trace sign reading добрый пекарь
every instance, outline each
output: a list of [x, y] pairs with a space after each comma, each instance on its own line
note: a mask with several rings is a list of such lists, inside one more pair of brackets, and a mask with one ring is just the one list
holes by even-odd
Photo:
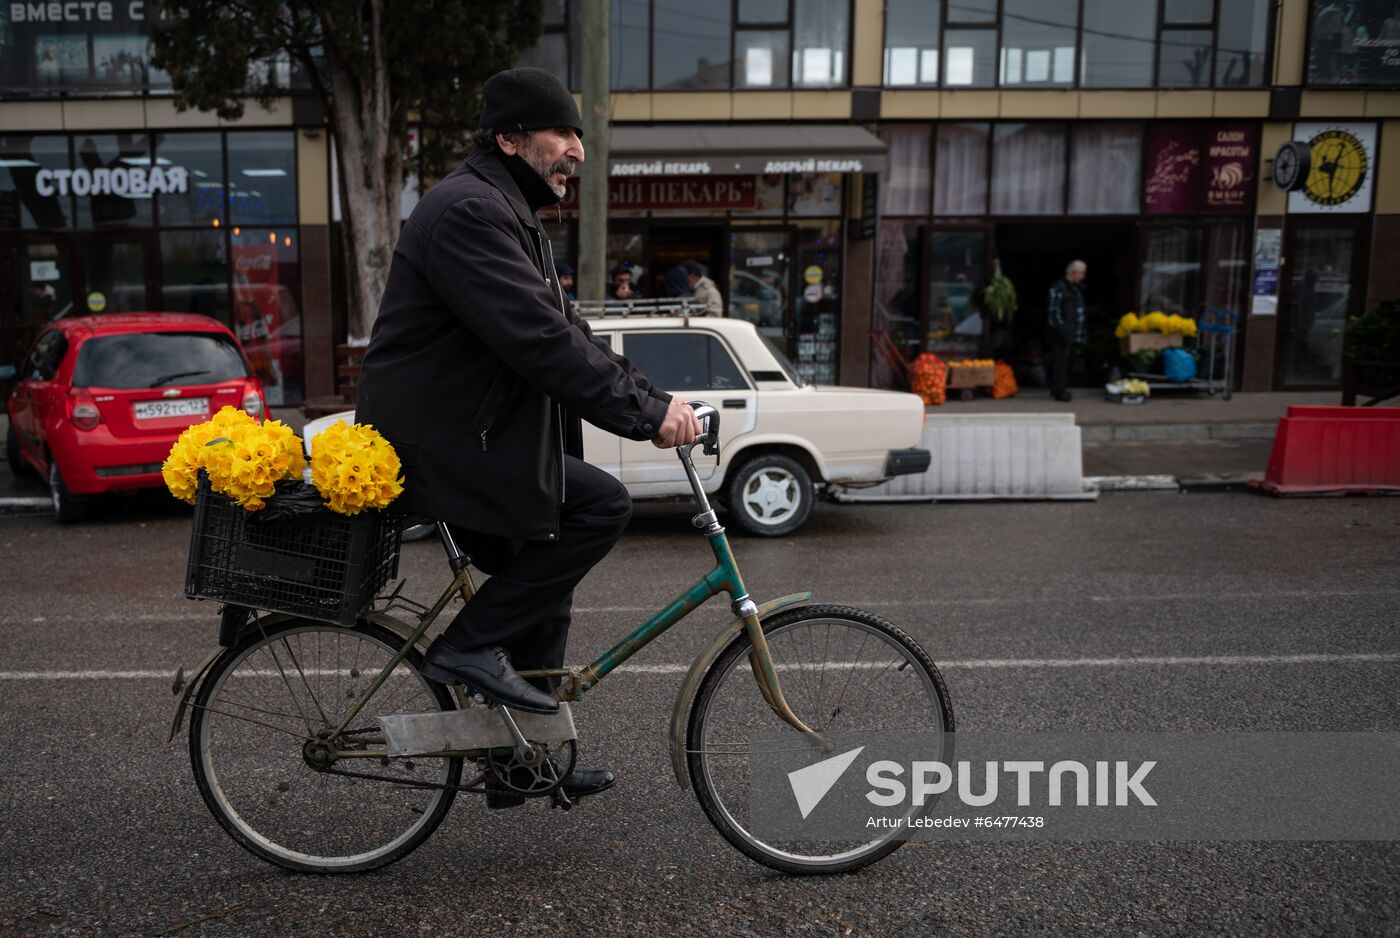
[[154, 166], [110, 167], [67, 169], [41, 169], [34, 176], [35, 191], [42, 197], [65, 196], [113, 195], [130, 198], [137, 198], [158, 193], [185, 193], [188, 189], [188, 170], [182, 166]]

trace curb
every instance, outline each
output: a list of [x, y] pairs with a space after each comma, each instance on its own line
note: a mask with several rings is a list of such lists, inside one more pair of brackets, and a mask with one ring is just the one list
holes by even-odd
[[52, 502], [50, 498], [44, 497], [0, 497], [0, 514], [18, 513], [36, 513], [42, 510], [52, 510]]
[[1189, 493], [1247, 491], [1250, 480], [1256, 478], [1257, 474], [1206, 474], [1194, 476], [1153, 475], [1084, 477], [1085, 490], [1104, 491], [1171, 491]]
[[1175, 442], [1216, 440], [1249, 441], [1273, 440], [1277, 426], [1277, 421], [1265, 422], [1241, 422], [1198, 424], [1149, 424], [1137, 425], [1091, 424], [1080, 426], [1083, 441], [1087, 443], [1124, 442]]

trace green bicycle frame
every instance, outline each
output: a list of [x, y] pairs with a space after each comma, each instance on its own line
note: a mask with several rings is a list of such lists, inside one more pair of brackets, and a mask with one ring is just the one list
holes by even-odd
[[[735, 616], [744, 620], [745, 631], [752, 645], [750, 661], [760, 693], [776, 715], [795, 729], [820, 741], [820, 736], [797, 717], [786, 702], [754, 602], [749, 597], [725, 533], [695, 472], [690, 452], [699, 442], [677, 449], [700, 511], [691, 522], [707, 536], [717, 565], [696, 584], [607, 651], [581, 669], [521, 670], [520, 675], [527, 678], [551, 677], [561, 679], [555, 696], [564, 701], [578, 700], [606, 676], [686, 616], [720, 593], [728, 593]], [[426, 611], [401, 648], [340, 721], [328, 740], [337, 739], [420, 639], [455, 595], [469, 601], [475, 590], [465, 558], [442, 523], [438, 525], [455, 577], [438, 601]], [[712, 420], [703, 439], [706, 453], [717, 453], [718, 413], [713, 407], [695, 402], [697, 418]], [[336, 750], [336, 758], [377, 758], [383, 754], [372, 750], [350, 751]]]

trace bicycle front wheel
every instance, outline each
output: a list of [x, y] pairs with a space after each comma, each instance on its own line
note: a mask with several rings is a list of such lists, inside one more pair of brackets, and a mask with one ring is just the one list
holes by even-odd
[[[803, 722], [838, 746], [872, 732], [933, 734], [942, 748], [931, 756], [946, 756], [954, 723], [951, 701], [939, 671], [914, 639], [886, 620], [862, 610], [842, 606], [816, 605], [782, 611], [764, 621], [763, 628], [787, 703]], [[758, 863], [792, 874], [846, 873], [879, 860], [903, 844], [898, 829], [846, 840], [776, 839], [756, 832], [751, 801], [755, 760], [769, 754], [811, 745], [807, 737], [782, 722], [761, 696], [749, 658], [754, 646], [743, 633], [718, 656], [702, 681], [688, 720], [687, 753], [690, 780], [704, 812], [726, 840]]]
[[[219, 823], [241, 845], [267, 861], [292, 870], [323, 873], [364, 871], [390, 864], [411, 852], [433, 832], [452, 804], [462, 768], [461, 758], [353, 758], [337, 760], [327, 771], [310, 756], [315, 743], [329, 735], [403, 645], [404, 639], [384, 627], [362, 622], [350, 628], [300, 619], [262, 629], [218, 658], [201, 684], [191, 716], [190, 753], [200, 793]], [[339, 749], [383, 749], [376, 717], [393, 713], [418, 713], [456, 709], [448, 689], [420, 675], [421, 656], [415, 647], [401, 662], [337, 741]], [[338, 774], [338, 770], [380, 776], [374, 779]]]

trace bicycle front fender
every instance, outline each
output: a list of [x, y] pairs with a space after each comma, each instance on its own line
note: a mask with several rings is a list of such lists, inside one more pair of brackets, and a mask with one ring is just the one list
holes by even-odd
[[[693, 662], [681, 683], [673, 709], [670, 727], [670, 747], [673, 769], [677, 783], [683, 789], [690, 788], [685, 755], [685, 740], [687, 716], [705, 674], [727, 646], [744, 631], [744, 618], [736, 618], [716, 635]], [[781, 597], [762, 604], [756, 609], [760, 621], [782, 609], [808, 602], [813, 594], [808, 591]]]

